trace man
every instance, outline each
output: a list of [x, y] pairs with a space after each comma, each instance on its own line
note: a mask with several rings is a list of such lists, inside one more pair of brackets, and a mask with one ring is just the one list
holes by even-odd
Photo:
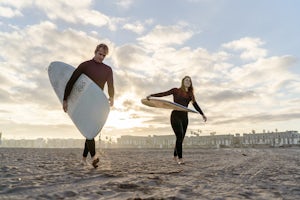
[[[70, 94], [74, 84], [81, 74], [85, 74], [99, 86], [103, 90], [106, 82], [108, 87], [109, 101], [111, 107], [114, 103], [114, 94], [113, 73], [111, 67], [103, 63], [103, 61], [109, 50], [108, 49], [107, 45], [103, 44], [98, 44], [94, 52], [94, 56], [93, 59], [84, 62], [79, 65], [73, 73], [71, 77], [66, 86], [63, 101], [63, 110], [67, 113], [68, 105], [68, 97]], [[98, 167], [99, 158], [96, 156], [95, 147], [95, 140], [93, 139], [90, 140], [86, 139], [83, 154], [83, 158], [82, 160], [84, 164], [88, 164], [86, 160], [89, 151], [92, 158], [92, 164], [94, 168]]]

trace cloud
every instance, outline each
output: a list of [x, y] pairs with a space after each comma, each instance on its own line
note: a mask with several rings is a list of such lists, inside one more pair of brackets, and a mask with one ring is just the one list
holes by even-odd
[[8, 91], [0, 88], [0, 102], [3, 104], [13, 103], [13, 98], [11, 98], [11, 96]]
[[256, 97], [255, 93], [252, 91], [236, 91], [230, 90], [224, 89], [226, 90], [221, 90], [221, 91], [211, 96], [210, 97], [211, 100], [219, 102], [222, 101], [226, 101], [228, 104], [228, 101], [236, 101], [234, 102], [240, 101], [244, 101], [246, 99], [248, 100]]
[[[6, 86], [11, 84], [12, 82], [3, 74], [5, 73], [2, 74], [1, 72], [0, 77], [0, 87], [4, 87], [2, 88], [6, 87]], [[7, 71], [5, 70], [4, 70], [5, 72]], [[4, 67], [6, 67], [5, 65]]]
[[[92, 37], [83, 32], [72, 30], [74, 29], [68, 29], [61, 31], [57, 29], [56, 25], [48, 21], [44, 21], [39, 24], [28, 26], [24, 29], [16, 30], [12, 32], [0, 33], [1, 36], [0, 43], [6, 50], [1, 52], [1, 57], [8, 62], [10, 62], [9, 68], [17, 70], [19, 73], [15, 76], [23, 76], [27, 74], [24, 72], [36, 72], [36, 70], [44, 70], [45, 68], [51, 60], [60, 60], [71, 61], [71, 64], [78, 64], [82, 59], [82, 57], [91, 57], [95, 45], [98, 41], [98, 39]], [[39, 68], [33, 68], [38, 64]], [[11, 41], [8, 43], [5, 41]]]
[[22, 1], [10, 1], [4, 0], [4, 2], [1, 2], [0, 5], [3, 4], [4, 6], [0, 7], [1, 12], [0, 16], [3, 15], [6, 17], [10, 17], [21, 16], [23, 9], [27, 8], [35, 10], [36, 13], [38, 9], [44, 12], [47, 17], [51, 20], [62, 20], [68, 23], [86, 25], [90, 25], [98, 27], [102, 27], [107, 26], [111, 30], [116, 30], [118, 24], [124, 20], [120, 18], [110, 17], [102, 13], [97, 10], [92, 9], [93, 0], [82, 0], [66, 1], [62, 0], [48, 1], [43, 2], [41, 1], [26, 0]]
[[[147, 19], [142, 22], [141, 21], [129, 22], [124, 24], [123, 27], [124, 30], [128, 30], [140, 35], [141, 34], [145, 32], [146, 28], [146, 26], [154, 24], [153, 23], [153, 19]], [[124, 20], [122, 21], [127, 21], [125, 20]]]
[[0, 6], [0, 17], [11, 18], [19, 16], [22, 16], [22, 13], [20, 11], [12, 9], [12, 8]]
[[296, 77], [288, 69], [295, 64], [297, 60], [292, 56], [284, 56], [278, 57], [270, 57], [256, 60], [256, 61], [241, 66], [235, 67], [231, 69], [229, 75], [234, 84], [238, 84], [245, 87], [262, 87], [271, 86], [272, 91], [278, 90], [277, 86], [287, 79], [293, 79]]
[[137, 71], [147, 66], [142, 65], [151, 59], [147, 52], [144, 48], [134, 44], [126, 44], [115, 48], [113, 57], [114, 63], [117, 66], [122, 68], [125, 67], [125, 69], [130, 69], [134, 71]]
[[300, 113], [296, 113], [289, 113], [271, 114], [262, 113], [251, 115], [246, 115], [239, 117], [228, 119], [216, 121], [214, 124], [218, 125], [223, 124], [243, 123], [263, 123], [263, 122], [267, 123], [277, 121], [286, 121], [295, 119], [300, 118]]
[[164, 26], [158, 25], [149, 33], [148, 34], [137, 39], [142, 45], [152, 49], [158, 49], [162, 47], [173, 45], [182, 45], [182, 44], [193, 36], [193, 31], [186, 29], [186, 25], [182, 24], [177, 24], [179, 25], [168, 26]]
[[236, 51], [241, 51], [240, 58], [244, 60], [254, 60], [265, 57], [267, 54], [267, 50], [259, 47], [265, 43], [259, 38], [254, 38], [246, 37], [238, 40], [227, 43], [222, 45], [225, 48], [230, 49]]
[[0, 5], [4, 5], [4, 6], [16, 8], [18, 9], [22, 9], [27, 7], [33, 4], [34, 2], [34, 0], [27, 0], [17, 1], [5, 0], [1, 0]]
[[37, 1], [36, 3], [37, 7], [43, 10], [48, 17], [52, 20], [56, 20], [60, 19], [73, 24], [77, 23], [82, 24], [92, 25], [101, 27], [102, 26], [109, 25], [111, 22], [108, 16], [107, 16], [96, 10], [91, 9], [91, 7], [92, 1], [88, 0], [80, 1], [82, 0], [68, 1], [62, 1], [58, 0], [60, 1], [49, 1], [45, 2]]
[[134, 32], [138, 34], [142, 34], [145, 30], [145, 29], [142, 23], [138, 22], [134, 22], [136, 23], [128, 23], [124, 25], [123, 24], [123, 29], [128, 30]]
[[0, 3], [0, 17], [8, 18], [23, 17], [25, 16], [22, 14], [22, 10], [27, 7], [32, 6], [33, 0], [12, 1], [9, 0], [1, 0]]
[[115, 2], [116, 5], [125, 9], [129, 9], [133, 4], [135, 1], [136, 0], [117, 0], [116, 4]]

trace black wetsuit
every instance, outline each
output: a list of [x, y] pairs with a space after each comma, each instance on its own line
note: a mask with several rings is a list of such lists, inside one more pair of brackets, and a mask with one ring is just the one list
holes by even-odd
[[[171, 114], [170, 120], [172, 128], [176, 136], [176, 144], [174, 150], [174, 156], [178, 156], [178, 158], [182, 158], [182, 145], [186, 132], [188, 124], [188, 113], [184, 111], [181, 111], [173, 110]], [[172, 88], [171, 90], [164, 92], [155, 94], [151, 94], [150, 96], [155, 97], [161, 97], [171, 95], [173, 95], [173, 98], [174, 102], [182, 105], [187, 107], [190, 101], [193, 101], [193, 105], [198, 112], [202, 115], [203, 115], [203, 113], [201, 109], [196, 102], [192, 92], [187, 92], [179, 88]]]
[[[81, 74], [85, 74], [86, 75], [92, 80], [103, 90], [105, 83], [107, 82], [109, 96], [112, 98], [114, 97], [113, 73], [111, 67], [102, 63], [96, 62], [93, 58], [92, 60], [86, 61], [80, 64], [73, 73], [65, 88], [64, 98], [62, 99], [66, 100], [70, 94], [74, 84]], [[89, 151], [90, 153], [92, 158], [95, 154], [95, 140], [93, 139], [86, 139], [83, 153], [83, 157], [87, 157], [88, 153]]]

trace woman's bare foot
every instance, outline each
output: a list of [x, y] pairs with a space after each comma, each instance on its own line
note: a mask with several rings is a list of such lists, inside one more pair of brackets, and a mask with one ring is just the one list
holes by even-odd
[[178, 160], [177, 156], [174, 156], [173, 159], [175, 162], [178, 162]]
[[178, 159], [178, 164], [180, 165], [185, 164], [182, 158]]

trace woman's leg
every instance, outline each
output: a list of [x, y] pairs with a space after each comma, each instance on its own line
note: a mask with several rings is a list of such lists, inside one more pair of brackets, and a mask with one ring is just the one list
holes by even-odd
[[182, 123], [180, 119], [180, 113], [176, 112], [178, 111], [173, 111], [171, 115], [171, 122], [172, 128], [176, 136], [176, 143], [174, 153], [174, 157], [178, 156], [179, 159], [183, 158], [182, 157], [182, 151], [183, 133], [183, 128]]
[[183, 136], [182, 140], [184, 140], [186, 132], [188, 125], [188, 118], [189, 117], [185, 116], [183, 118], [182, 116], [181, 122], [183, 129]]
[[183, 132], [182, 133], [181, 150], [181, 156], [178, 161], [178, 164], [184, 164], [184, 160], [183, 162], [182, 157], [183, 148], [182, 146], [185, 136], [188, 124], [188, 119], [187, 115], [183, 116], [182, 116], [181, 120], [182, 128]]

